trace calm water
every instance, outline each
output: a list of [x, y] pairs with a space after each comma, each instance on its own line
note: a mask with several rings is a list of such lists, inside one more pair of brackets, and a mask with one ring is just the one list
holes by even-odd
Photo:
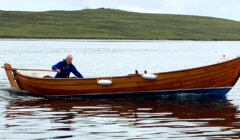
[[[229, 92], [226, 98], [216, 99], [208, 97], [198, 97], [191, 95], [179, 95], [175, 97], [163, 97], [156, 99], [131, 99], [127, 98], [121, 99], [47, 99], [29, 96], [23, 93], [10, 88], [4, 71], [1, 68], [0, 73], [0, 139], [122, 139], [185, 139], [239, 139], [240, 131], [240, 82]], [[240, 55], [240, 42], [236, 41], [234, 42], [228, 41], [220, 42], [208, 41], [138, 41], [76, 40], [20, 40], [0, 39], [0, 64], [9, 63], [14, 67], [25, 68], [33, 68], [50, 69], [52, 65], [64, 58], [68, 54], [72, 54], [74, 58], [73, 62], [85, 77], [92, 77], [124, 75], [132, 73], [137, 69], [141, 74], [145, 69], [149, 72], [157, 72], [189, 68], [216, 63], [224, 53], [228, 58], [233, 58]], [[54, 76], [54, 73], [45, 73], [43, 72], [39, 74], [46, 74]]]

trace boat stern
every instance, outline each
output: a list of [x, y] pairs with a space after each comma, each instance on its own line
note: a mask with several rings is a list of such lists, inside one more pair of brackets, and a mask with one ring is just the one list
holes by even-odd
[[4, 67], [5, 71], [8, 78], [9, 82], [12, 88], [13, 87], [17, 89], [20, 89], [18, 84], [14, 77], [15, 70], [12, 68], [10, 64], [6, 63], [5, 62]]

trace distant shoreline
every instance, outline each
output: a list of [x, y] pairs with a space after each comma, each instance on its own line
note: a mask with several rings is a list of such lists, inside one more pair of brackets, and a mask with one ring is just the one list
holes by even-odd
[[13, 11], [0, 11], [0, 38], [49, 39], [71, 39], [116, 40], [181, 40], [204, 41], [240, 41], [240, 22], [238, 21], [202, 16], [183, 15], [163, 14], [152, 14], [131, 12], [120, 10], [99, 8], [101, 9], [88, 9], [76, 11], [57, 11], [35, 12]]
[[10, 39], [15, 40], [13, 39], [20, 40], [101, 40], [118, 41], [125, 41], [123, 40], [130, 41], [240, 41], [240, 39], [238, 40], [226, 40], [210, 39], [203, 40], [195, 39], [190, 40], [178, 39], [130, 39], [120, 38], [122, 39], [114, 38], [19, 38], [21, 37], [15, 38], [14, 37], [8, 38], [1, 38], [0, 36], [0, 40], [12, 40]]

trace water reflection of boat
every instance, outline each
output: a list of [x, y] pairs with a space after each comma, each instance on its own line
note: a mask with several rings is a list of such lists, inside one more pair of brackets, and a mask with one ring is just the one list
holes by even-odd
[[[208, 102], [172, 102], [165, 100], [149, 100], [145, 101], [127, 100], [97, 100], [71, 100], [71, 103], [67, 100], [54, 100], [20, 101], [14, 101], [10, 102], [6, 109], [7, 118], [19, 118], [28, 120], [32, 117], [34, 121], [38, 115], [38, 122], [41, 123], [49, 119], [49, 125], [54, 125], [54, 123], [70, 124], [63, 129], [74, 131], [81, 134], [83, 127], [97, 126], [96, 128], [86, 129], [91, 133], [97, 130], [100, 131], [98, 126], [107, 123], [106, 126], [112, 129], [111, 125], [117, 124], [117, 126], [122, 126], [122, 129], [125, 129], [137, 131], [138, 130], [133, 128], [141, 128], [145, 129], [147, 134], [150, 131], [146, 129], [149, 128], [157, 133], [152, 135], [159, 135], [163, 133], [167, 133], [171, 128], [184, 134], [184, 136], [197, 137], [210, 137], [218, 136], [218, 138], [234, 138], [239, 137], [238, 131], [239, 131], [239, 112], [236, 106], [226, 100], [222, 101]], [[53, 129], [48, 131], [62, 131], [62, 125], [57, 125], [60, 126]], [[72, 126], [76, 126], [77, 123], [79, 127], [73, 129]], [[101, 122], [104, 118], [108, 120], [105, 122]], [[208, 128], [215, 128], [212, 134], [213, 129], [208, 130]]]
[[150, 74], [130, 74], [126, 76], [112, 77], [91, 78], [77, 79], [67, 79], [62, 78], [58, 79], [52, 78], [48, 78], [41, 76], [25, 74], [16, 69], [13, 69], [10, 64], [5, 64], [4, 67], [11, 85], [11, 86], [19, 89], [28, 91], [37, 95], [46, 96], [75, 96], [79, 95], [84, 96], [90, 96], [123, 95], [123, 96], [130, 95], [150, 95], [155, 94], [178, 93], [193, 93], [223, 95], [230, 91], [237, 81], [239, 77], [240, 67], [240, 58], [238, 58], [224, 62], [206, 66], [195, 68], [183, 70], [167, 72], [156, 73]]

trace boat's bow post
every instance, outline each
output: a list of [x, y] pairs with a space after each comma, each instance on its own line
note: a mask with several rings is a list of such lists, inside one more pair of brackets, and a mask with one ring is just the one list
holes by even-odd
[[10, 64], [6, 63], [4, 64], [4, 68], [6, 72], [6, 74], [10, 83], [11, 87], [13, 87], [19, 89], [20, 89], [16, 81], [15, 76], [16, 70], [13, 70]]

